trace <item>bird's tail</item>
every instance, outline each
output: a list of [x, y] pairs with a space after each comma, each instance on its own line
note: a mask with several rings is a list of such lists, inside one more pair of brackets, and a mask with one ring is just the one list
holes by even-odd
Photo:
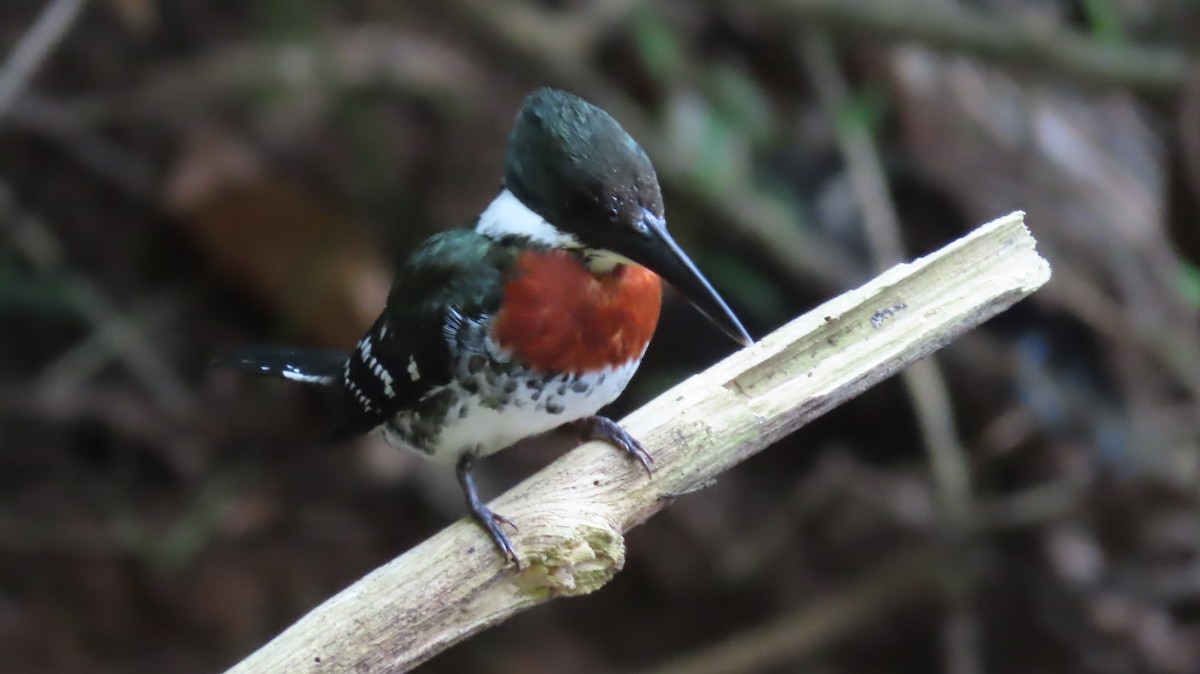
[[213, 360], [213, 365], [262, 376], [278, 377], [303, 383], [321, 386], [333, 386], [341, 381], [343, 370], [349, 354], [343, 351], [319, 349], [255, 346], [239, 348]]

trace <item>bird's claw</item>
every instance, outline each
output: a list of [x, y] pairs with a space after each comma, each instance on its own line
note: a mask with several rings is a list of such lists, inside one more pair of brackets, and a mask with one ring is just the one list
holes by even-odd
[[635, 438], [616, 422], [606, 417], [593, 415], [578, 420], [572, 423], [582, 441], [602, 440], [620, 449], [640, 463], [646, 471], [648, 475], [652, 476], [654, 459], [642, 443]]
[[512, 563], [519, 571], [521, 565], [511, 541], [502, 529], [502, 524], [510, 527], [514, 532], [518, 530], [517, 525], [507, 518], [488, 509], [479, 497], [471, 472], [471, 468], [475, 457], [467, 453], [459, 459], [456, 468], [457, 476], [466, 498], [468, 508], [472, 516], [487, 532], [508, 563]]
[[500, 550], [506, 561], [512, 564], [519, 570], [521, 566], [513, 545], [510, 539], [501, 527], [507, 524], [514, 532], [519, 529], [511, 520], [482, 506], [472, 510], [472, 514], [479, 523], [485, 528], [495, 544]]

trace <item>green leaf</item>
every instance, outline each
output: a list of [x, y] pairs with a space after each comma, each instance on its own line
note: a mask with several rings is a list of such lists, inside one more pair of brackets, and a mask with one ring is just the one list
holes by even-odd
[[322, 33], [322, 18], [315, 2], [311, 0], [264, 0], [253, 5], [263, 36], [270, 41], [281, 42], [296, 40], [306, 41]]
[[745, 140], [727, 125], [725, 121], [715, 114], [707, 100], [697, 95], [677, 96], [668, 110], [667, 126], [671, 143], [680, 159], [686, 165], [692, 184], [704, 194], [713, 195], [722, 193], [730, 183], [739, 181], [749, 170], [749, 159]]
[[700, 140], [698, 160], [692, 168], [699, 180], [703, 184], [712, 192], [716, 192], [731, 178], [733, 171], [732, 160], [734, 156], [733, 135], [727, 125], [718, 117], [707, 110]]
[[880, 126], [888, 111], [888, 100], [885, 90], [880, 85], [871, 83], [864, 86], [854, 93], [845, 108], [839, 111], [836, 123], [844, 127], [848, 127], [852, 130], [865, 131], [873, 135]]
[[1193, 308], [1200, 308], [1200, 270], [1194, 264], [1184, 261], [1181, 265], [1176, 281], [1177, 286], [1177, 290], [1182, 298]]
[[669, 82], [680, 77], [684, 68], [684, 50], [676, 31], [666, 18], [660, 13], [643, 5], [639, 10], [632, 14], [632, 34], [641, 58], [652, 78], [661, 83]]
[[1112, 0], [1082, 0], [1082, 7], [1086, 16], [1092, 36], [1100, 41], [1111, 44], [1126, 44], [1127, 40], [1120, 22], [1120, 16]]
[[773, 117], [770, 103], [765, 93], [756, 81], [743, 71], [724, 64], [720, 64], [706, 70], [704, 88], [715, 113], [726, 126], [749, 139], [754, 145], [761, 146], [773, 140]]
[[73, 313], [73, 308], [70, 283], [62, 279], [35, 276], [0, 256], [0, 311], [28, 310], [57, 313]]

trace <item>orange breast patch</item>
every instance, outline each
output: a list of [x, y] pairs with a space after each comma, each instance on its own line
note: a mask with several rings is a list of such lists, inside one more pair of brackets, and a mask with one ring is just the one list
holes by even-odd
[[646, 268], [631, 264], [618, 266], [610, 273], [595, 275], [572, 254], [562, 251], [525, 251], [518, 258], [515, 275], [506, 288], [502, 308], [493, 326], [493, 339], [503, 348], [512, 352], [531, 368], [541, 371], [582, 373], [622, 364], [641, 355], [654, 333], [660, 312], [662, 291], [660, 278]]

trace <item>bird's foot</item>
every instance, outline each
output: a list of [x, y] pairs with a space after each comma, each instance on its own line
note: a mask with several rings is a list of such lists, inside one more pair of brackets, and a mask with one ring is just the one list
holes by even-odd
[[473, 517], [487, 532], [507, 562], [512, 564], [520, 570], [520, 562], [513, 545], [507, 534], [503, 531], [502, 526], [509, 526], [514, 532], [519, 529], [513, 522], [505, 517], [494, 512], [481, 504], [471, 507], [471, 513]]
[[511, 541], [502, 529], [502, 525], [509, 526], [514, 532], [519, 529], [511, 520], [494, 512], [485, 506], [478, 495], [471, 471], [474, 457], [468, 454], [460, 458], [456, 467], [456, 473], [465, 496], [469, 510], [472, 516], [487, 532], [507, 562], [512, 564], [519, 570], [521, 564]]
[[603, 416], [594, 415], [575, 420], [572, 424], [582, 441], [601, 440], [613, 445], [620, 449], [640, 463], [649, 475], [653, 475], [653, 458], [642, 444], [615, 421]]

